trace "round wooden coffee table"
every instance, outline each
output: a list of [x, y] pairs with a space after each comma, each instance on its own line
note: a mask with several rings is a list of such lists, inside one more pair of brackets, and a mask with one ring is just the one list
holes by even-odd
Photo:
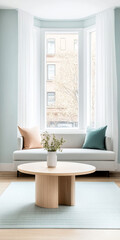
[[78, 175], [83, 175], [92, 173], [96, 171], [96, 169], [94, 166], [80, 163], [66, 162], [57, 162], [57, 167], [55, 168], [48, 168], [47, 166], [47, 162], [34, 162], [36, 163], [31, 163], [23, 164], [18, 166], [18, 170], [23, 173], [31, 174], [35, 175], [35, 189], [36, 187], [35, 196], [35, 201], [37, 206], [47, 208], [58, 208], [59, 205], [68, 205], [70, 206], [75, 204], [75, 176]]

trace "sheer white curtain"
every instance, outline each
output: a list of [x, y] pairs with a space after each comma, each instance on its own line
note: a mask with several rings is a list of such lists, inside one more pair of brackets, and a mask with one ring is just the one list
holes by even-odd
[[31, 15], [27, 13], [20, 10], [18, 12], [18, 124], [22, 127], [31, 127], [37, 125], [39, 125], [39, 113], [40, 109], [39, 104], [40, 104], [38, 91], [39, 89], [39, 71], [37, 63], [37, 60], [39, 51], [37, 51], [38, 40], [39, 36], [38, 32], [34, 28], [34, 17]]
[[98, 14], [96, 17], [96, 57], [97, 55], [96, 64], [96, 126], [102, 126], [106, 125], [108, 126], [107, 131], [107, 135], [113, 138], [113, 147], [116, 153], [116, 157], [117, 157], [118, 147], [118, 124], [117, 103], [117, 86], [116, 65], [115, 43], [115, 35], [114, 14], [114, 9], [110, 9]]

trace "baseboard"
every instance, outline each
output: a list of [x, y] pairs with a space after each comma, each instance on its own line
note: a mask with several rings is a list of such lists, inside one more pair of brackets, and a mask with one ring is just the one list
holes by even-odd
[[16, 171], [16, 169], [14, 163], [0, 163], [0, 171]]
[[89, 174], [85, 175], [81, 175], [79, 176], [78, 174], [78, 177], [84, 178], [85, 176], [85, 178], [88, 177], [88, 178], [93, 177], [109, 177], [109, 171], [96, 171], [96, 172]]
[[117, 166], [117, 170], [115, 171], [120, 172], [120, 163], [118, 163]]

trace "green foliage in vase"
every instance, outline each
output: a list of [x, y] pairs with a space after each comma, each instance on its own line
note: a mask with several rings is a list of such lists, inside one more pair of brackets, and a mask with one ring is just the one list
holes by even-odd
[[42, 135], [42, 140], [41, 142], [45, 150], [52, 152], [50, 151], [56, 151], [58, 150], [62, 152], [61, 146], [62, 146], [65, 141], [65, 139], [63, 137], [59, 139], [56, 139], [55, 134], [48, 134], [48, 132], [44, 132]]

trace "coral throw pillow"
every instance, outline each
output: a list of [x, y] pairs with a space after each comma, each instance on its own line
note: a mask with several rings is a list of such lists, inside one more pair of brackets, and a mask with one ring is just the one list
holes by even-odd
[[24, 143], [24, 149], [31, 149], [38, 148], [42, 148], [40, 136], [39, 127], [29, 128], [22, 128], [18, 126], [18, 128], [20, 132], [20, 133], [23, 137]]

